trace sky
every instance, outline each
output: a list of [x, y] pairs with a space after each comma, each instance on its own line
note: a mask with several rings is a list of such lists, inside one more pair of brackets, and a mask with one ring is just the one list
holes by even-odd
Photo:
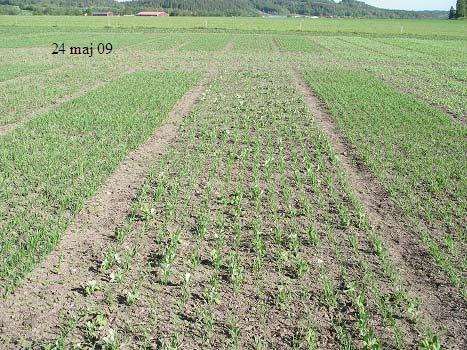
[[456, 0], [393, 0], [362, 0], [366, 3], [377, 7], [384, 8], [393, 9], [416, 10], [449, 10], [451, 6], [455, 6]]

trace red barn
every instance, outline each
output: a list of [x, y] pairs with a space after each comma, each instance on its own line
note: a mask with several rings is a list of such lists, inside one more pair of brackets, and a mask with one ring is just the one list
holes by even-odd
[[140, 12], [135, 15], [137, 16], [151, 16], [162, 17], [166, 17], [170, 15], [166, 12]]

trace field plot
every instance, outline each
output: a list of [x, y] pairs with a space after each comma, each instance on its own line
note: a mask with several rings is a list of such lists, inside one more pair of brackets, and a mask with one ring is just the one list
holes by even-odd
[[[109, 306], [102, 303], [109, 295], [123, 301], [123, 305], [114, 307], [111, 328], [128, 329], [122, 342], [127, 343], [160, 339], [163, 344], [178, 342], [188, 347], [211, 346], [215, 348], [262, 346], [268, 348], [281, 348], [291, 344], [313, 347], [319, 341], [323, 346], [338, 347], [331, 335], [338, 329], [342, 343], [364, 344], [353, 335], [364, 331], [365, 342], [379, 344], [416, 343], [414, 326], [407, 322], [397, 322], [395, 317], [411, 319], [407, 309], [412, 301], [401, 286], [376, 281], [374, 273], [384, 274], [377, 255], [360, 254], [360, 250], [372, 248], [380, 239], [368, 231], [364, 213], [335, 164], [337, 160], [324, 136], [313, 123], [303, 101], [293, 88], [290, 77], [283, 73], [273, 75], [263, 72], [221, 76], [182, 127], [182, 136], [169, 154], [154, 168], [136, 201], [127, 223], [116, 229], [116, 242], [101, 257], [99, 284], [94, 288], [104, 292], [89, 292], [97, 311]], [[86, 342], [92, 347], [97, 341], [78, 324], [69, 338]], [[83, 315], [82, 321], [97, 324], [102, 316], [93, 313]], [[349, 304], [352, 312], [343, 317], [340, 310]], [[140, 326], [132, 334], [131, 325], [136, 323]], [[392, 309], [395, 315], [384, 313], [383, 309]], [[365, 320], [365, 316], [371, 310], [372, 317]], [[384, 327], [384, 322], [393, 322], [392, 326]], [[140, 339], [144, 334], [150, 335], [148, 339]]]
[[466, 291], [462, 275], [465, 247], [466, 203], [467, 193], [465, 171], [467, 164], [464, 159], [467, 134], [466, 128], [437, 111], [385, 86], [380, 82], [364, 73], [341, 70], [312, 71], [307, 76], [309, 82], [324, 99], [350, 142], [356, 147], [358, 152], [374, 174], [382, 179], [382, 183], [386, 184], [388, 193], [396, 200], [404, 213], [418, 225], [423, 222], [427, 225], [423, 230], [424, 238], [429, 244], [431, 253], [438, 263], [446, 269], [453, 283]]
[[230, 35], [220, 34], [196, 34], [191, 37], [190, 42], [180, 48], [181, 50], [192, 51], [217, 51], [222, 49], [229, 43], [232, 38]]
[[240, 35], [235, 37], [235, 41], [232, 50], [235, 51], [247, 53], [256, 52], [261, 52], [262, 54], [274, 51], [273, 50], [273, 46], [272, 37], [263, 35]]
[[[1, 146], [2, 219], [0, 227], [1, 245], [1, 260], [0, 279], [15, 284], [30, 270], [35, 262], [53, 249], [60, 237], [60, 233], [72, 217], [81, 207], [83, 200], [91, 195], [128, 152], [135, 148], [149, 137], [156, 126], [161, 123], [177, 99], [183, 95], [194, 80], [193, 76], [181, 74], [138, 74], [126, 77], [95, 92], [69, 102], [56, 111], [50, 112], [0, 139]], [[146, 85], [145, 89], [135, 89], [143, 80]], [[4, 284], [2, 288], [11, 289], [11, 284]]]
[[[466, 74], [465, 48], [467, 23], [456, 21], [276, 21], [237, 19], [172, 18], [155, 21], [133, 18], [36, 18], [30, 20], [6, 18], [0, 25], [0, 47], [0, 349], [18, 349], [462, 349], [467, 347], [466, 226], [467, 187]], [[51, 54], [53, 41], [84, 45], [90, 40], [115, 43], [112, 54], [92, 57]]]
[[309, 37], [300, 36], [298, 37], [291, 37], [283, 36], [277, 38], [276, 42], [279, 49], [284, 51], [299, 52], [317, 51], [321, 48], [316, 42], [312, 42]]

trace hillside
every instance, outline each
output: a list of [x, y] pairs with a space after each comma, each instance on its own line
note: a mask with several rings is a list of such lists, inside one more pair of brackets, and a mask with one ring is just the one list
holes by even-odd
[[70, 15], [79, 15], [99, 10], [111, 10], [118, 15], [131, 14], [143, 10], [149, 10], [162, 9], [167, 11], [172, 15], [213, 16], [247, 16], [278, 15], [287, 16], [294, 15], [317, 16], [352, 17], [383, 18], [447, 18], [447, 11], [411, 11], [383, 9], [371, 6], [361, 1], [349, 0], [343, 0], [337, 3], [332, 0], [138, 0], [123, 2], [110, 0], [0, 0], [0, 14], [27, 14]]

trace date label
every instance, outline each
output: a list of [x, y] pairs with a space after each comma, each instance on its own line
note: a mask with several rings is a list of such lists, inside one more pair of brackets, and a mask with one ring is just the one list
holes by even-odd
[[52, 54], [61, 54], [80, 55], [84, 55], [92, 58], [94, 51], [101, 55], [104, 54], [110, 54], [113, 48], [111, 43], [100, 43], [94, 46], [92, 42], [89, 46], [75, 46], [65, 47], [65, 43], [51, 43], [54, 48]]

